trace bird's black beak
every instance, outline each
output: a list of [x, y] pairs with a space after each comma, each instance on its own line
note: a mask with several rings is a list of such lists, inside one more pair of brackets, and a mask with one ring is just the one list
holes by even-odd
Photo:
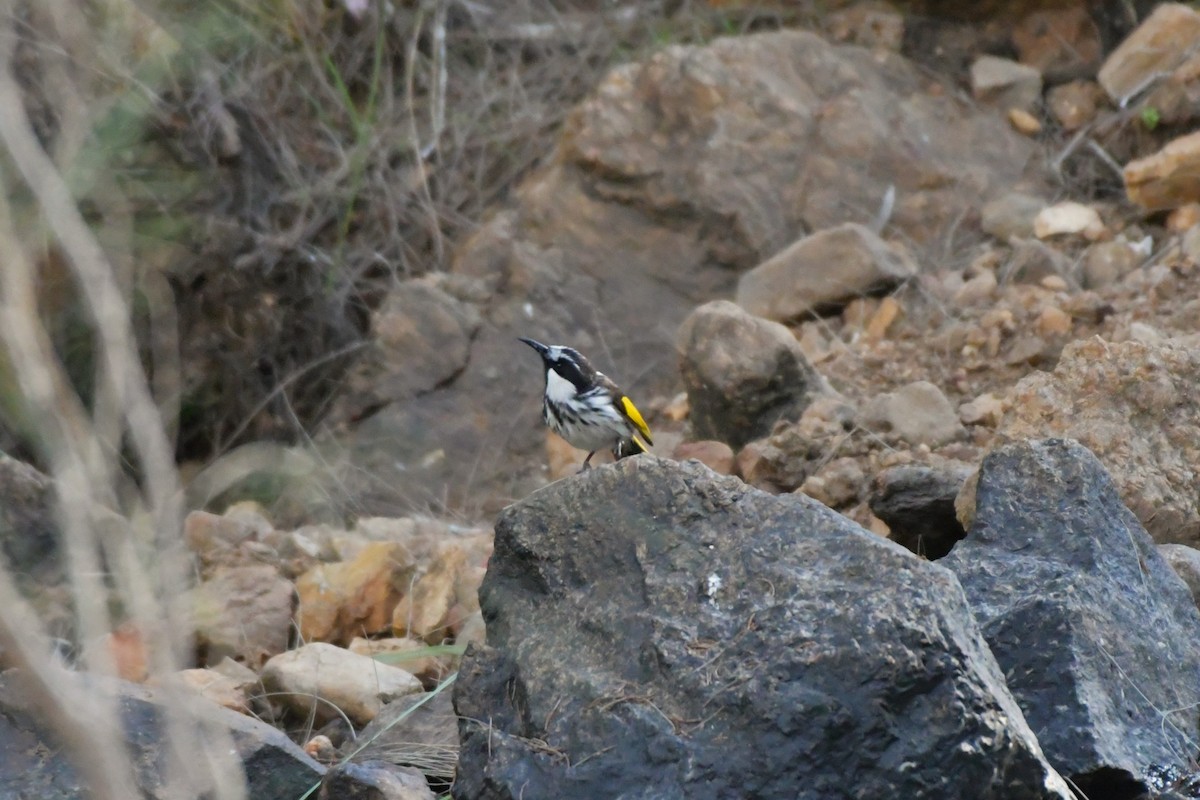
[[535, 340], [520, 336], [518, 340], [530, 346], [535, 350], [544, 358], [549, 350], [549, 347]]

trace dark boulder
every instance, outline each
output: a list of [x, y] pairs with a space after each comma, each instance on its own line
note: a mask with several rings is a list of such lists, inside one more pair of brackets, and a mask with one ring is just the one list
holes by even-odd
[[958, 574], [983, 632], [1048, 759], [1094, 800], [1132, 798], [1157, 787], [1156, 774], [1185, 770], [1196, 754], [1200, 700], [1200, 615], [1185, 584], [1171, 569], [1134, 515], [1124, 506], [1110, 476], [1091, 452], [1073, 440], [1050, 439], [1009, 445], [993, 452], [983, 461], [976, 490], [974, 519], [966, 537], [942, 563]]
[[807, 497], [767, 495], [694, 462], [675, 463], [644, 456], [597, 468], [546, 487], [503, 512], [497, 524], [495, 550], [480, 593], [490, 644], [467, 652], [454, 692], [462, 749], [454, 795], [457, 800], [569, 798], [889, 798], [1069, 798], [1069, 789], [1047, 763], [985, 646], [952, 573], [872, 534]]
[[[46, 721], [45, 715], [32, 706], [12, 670], [0, 675], [0, 797], [46, 800], [80, 800], [93, 795], [81, 783], [81, 776], [67, 750]], [[195, 725], [211, 730], [221, 730], [232, 739], [234, 757], [240, 761], [246, 780], [248, 798], [298, 798], [318, 783], [326, 770], [279, 730], [259, 720], [214, 705], [203, 704]], [[106, 689], [116, 692], [122, 732], [141, 796], [148, 798], [177, 798], [186, 778], [174, 773], [178, 755], [170, 745], [164, 701], [156, 691], [129, 682], [86, 677], [88, 681], [104, 682]], [[205, 786], [187, 785], [194, 790], [189, 796], [211, 796], [211, 777], [192, 775]]]

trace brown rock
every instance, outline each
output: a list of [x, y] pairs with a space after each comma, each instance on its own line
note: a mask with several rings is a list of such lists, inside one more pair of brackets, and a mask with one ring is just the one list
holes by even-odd
[[131, 623], [126, 622], [121, 624], [106, 636], [106, 644], [118, 676], [130, 682], [139, 683], [146, 681], [149, 675], [149, 664], [146, 644], [139, 629]]
[[200, 511], [192, 511], [184, 520], [184, 540], [187, 546], [200, 560], [202, 575], [207, 575], [219, 566], [236, 566], [259, 561], [259, 555], [244, 546], [257, 541], [258, 528], [251, 522]]
[[877, 309], [866, 324], [865, 339], [870, 342], [876, 342], [883, 339], [890, 327], [899, 319], [903, 312], [901, 305], [894, 297], [888, 296], [881, 300]]
[[1154, 109], [1160, 124], [1181, 125], [1191, 122], [1200, 116], [1200, 51], [1194, 51], [1168, 76], [1159, 82], [1140, 105], [1144, 109]]
[[1040, 239], [1066, 234], [1081, 234], [1092, 240], [1102, 237], [1106, 230], [1098, 212], [1090, 206], [1078, 202], [1066, 201], [1042, 209], [1035, 218], [1033, 225], [1035, 235]]
[[984, 232], [1002, 241], [1006, 241], [1011, 238], [1028, 238], [1032, 236], [1034, 219], [1047, 204], [1042, 198], [1020, 192], [1009, 192], [986, 203], [981, 210], [981, 226]]
[[178, 674], [183, 684], [215, 703], [231, 710], [250, 715], [250, 711], [246, 693], [239, 681], [210, 669], [185, 669]]
[[1042, 131], [1042, 125], [1035, 115], [1024, 109], [1018, 108], [1010, 108], [1007, 113], [1007, 118], [1015, 130], [1024, 135], [1029, 136], [1034, 136], [1038, 134]]
[[447, 631], [450, 624], [448, 614], [457, 602], [456, 587], [460, 573], [466, 566], [466, 554], [462, 549], [450, 546], [431, 564], [429, 569], [395, 607], [391, 620], [391, 629], [397, 637], [412, 636], [436, 645], [449, 637]]
[[886, 243], [864, 226], [849, 223], [805, 237], [742, 276], [738, 283], [736, 302], [752, 314], [779, 321], [791, 321], [811, 312], [841, 306], [858, 296], [890, 287], [916, 274], [915, 264], [903, 248]]
[[371, 541], [353, 561], [319, 565], [300, 577], [295, 584], [300, 597], [299, 617], [301, 638], [306, 642], [323, 641], [347, 643], [356, 636], [375, 634], [389, 630], [394, 609], [409, 586], [414, 569], [410, 553], [402, 544]]
[[954, 305], [963, 308], [980, 305], [991, 300], [998, 286], [998, 282], [994, 273], [985, 271], [967, 281], [963, 285], [955, 294], [953, 299]]
[[1078, 80], [1051, 88], [1047, 93], [1046, 100], [1050, 112], [1066, 132], [1073, 132], [1083, 127], [1095, 119], [1099, 109], [1105, 98], [1104, 90], [1094, 81]]
[[1082, 282], [1085, 289], [1097, 289], [1114, 283], [1138, 267], [1143, 258], [1124, 240], [1095, 243], [1083, 255]]
[[1099, 30], [1085, 6], [1079, 4], [1060, 8], [1041, 9], [1027, 15], [1020, 20], [1012, 31], [1012, 40], [1020, 62], [1035, 69], [1048, 81], [1057, 82], [1094, 75], [1100, 65], [1102, 46]]
[[342, 402], [349, 405], [337, 413], [356, 419], [383, 404], [409, 399], [428, 392], [450, 380], [467, 365], [471, 341], [481, 323], [479, 312], [472, 304], [457, 299], [438, 286], [435, 279], [427, 277], [402, 282], [388, 294], [380, 307], [373, 313], [371, 327], [375, 347], [360, 360], [347, 380], [350, 385]]
[[711, 440], [683, 442], [674, 450], [673, 457], [677, 460], [697, 459], [716, 472], [726, 475], [733, 475], [734, 463], [734, 453], [727, 443]]
[[715, 301], [697, 308], [680, 327], [676, 341], [682, 376], [688, 392], [692, 428], [697, 437], [723, 441], [736, 448], [750, 440], [765, 435], [779, 419], [797, 418], [814, 395], [822, 391], [823, 381], [807, 362], [794, 335], [783, 325], [750, 314], [729, 301]]
[[278, 700], [302, 715], [314, 714], [319, 724], [336, 718], [339, 710], [357, 724], [365, 724], [374, 718], [385, 704], [398, 698], [423, 690], [420, 682], [408, 672], [328, 643], [316, 642], [275, 656], [268, 661], [262, 671], [263, 685], [270, 692], [277, 693]]
[[1037, 240], [1023, 240], [1016, 243], [1011, 257], [1001, 270], [1001, 281], [1005, 283], [1038, 283], [1047, 276], [1068, 274], [1070, 270], [1070, 262], [1063, 253]]
[[903, 14], [886, 2], [858, 2], [848, 8], [832, 11], [824, 19], [829, 37], [835, 41], [899, 52], [903, 43], [905, 27]]
[[1200, 40], [1200, 14], [1181, 3], [1162, 3], [1108, 56], [1099, 72], [1098, 80], [1113, 101], [1121, 105], [1130, 97], [1147, 86], [1156, 76], [1169, 73], [1178, 67], [1191, 53], [1196, 41]]
[[1166, 221], [1167, 229], [1175, 233], [1182, 233], [1200, 224], [1200, 203], [1189, 203], [1171, 211], [1168, 215]]
[[1200, 200], [1200, 130], [1173, 140], [1152, 155], [1129, 162], [1123, 169], [1126, 192], [1131, 201], [1151, 210], [1173, 208]]
[[1036, 331], [1043, 337], [1064, 336], [1071, 332], [1073, 325], [1073, 318], [1063, 310], [1053, 306], [1047, 306], [1040, 312], [1035, 324]]
[[1071, 437], [1090, 448], [1109, 470], [1125, 501], [1157, 542], [1200, 543], [1200, 499], [1195, 490], [1195, 475], [1200, 473], [1200, 408], [1195, 387], [1200, 384], [1200, 351], [1167, 340], [1156, 344], [1133, 342], [1112, 343], [1096, 338], [1067, 344], [1053, 373], [1037, 372], [1026, 377], [1015, 387], [1010, 410], [998, 432], [1009, 438]]
[[1000, 57], [985, 55], [980, 57], [972, 64], [970, 72], [972, 92], [975, 98], [979, 102], [1004, 111], [1013, 108], [1028, 110], [1040, 99], [1042, 87], [1042, 76], [1037, 69]]
[[959, 420], [967, 425], [980, 425], [986, 427], [993, 428], [999, 425], [1007, 406], [1002, 399], [991, 393], [987, 393], [959, 406]]
[[831, 461], [805, 480], [798, 491], [832, 508], [843, 508], [857, 501], [866, 479], [865, 473], [858, 459], [850, 457], [843, 457]]
[[926, 381], [918, 381], [903, 387], [894, 392], [879, 395], [867, 404], [863, 411], [862, 420], [865, 425], [877, 430], [889, 431], [902, 440], [911, 444], [924, 444], [934, 447], [945, 444], [959, 436], [962, 431], [955, 412], [946, 397], [938, 387]]
[[203, 664], [214, 664], [227, 656], [256, 670], [270, 657], [287, 649], [295, 610], [295, 591], [291, 583], [279, 575], [275, 568], [267, 565], [235, 567], [218, 567], [209, 579], [196, 586], [191, 594], [198, 650], [203, 654]]

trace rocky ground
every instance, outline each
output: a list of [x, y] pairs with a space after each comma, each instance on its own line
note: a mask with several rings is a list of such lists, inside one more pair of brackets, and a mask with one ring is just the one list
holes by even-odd
[[[1191, 133], [1200, 117], [1200, 12], [1171, 3], [1122, 26], [1107, 4], [1013, 5], [981, 27], [865, 2], [825, 15], [818, 31], [780, 30], [663, 49], [645, 60], [616, 67], [568, 117], [556, 150], [454, 253], [449, 271], [396, 281], [371, 314], [372, 338], [301, 470], [286, 471], [273, 450], [242, 451], [244, 466], [194, 476], [184, 534], [193, 562], [194, 665], [177, 680], [211, 701], [210, 720], [232, 733], [253, 797], [428, 798], [451, 793], [460, 800], [530, 797], [1073, 797], [1120, 799], [1196, 796], [1200, 619], [1193, 596], [1200, 583], [1200, 403], [1200, 134]], [[539, 427], [540, 374], [518, 334], [581, 348], [635, 397], [655, 432], [654, 454], [576, 474], [582, 456]], [[72, 641], [51, 510], [52, 481], [7, 456], [0, 463], [4, 552], [53, 630]], [[48, 798], [78, 796], [76, 778], [10, 671], [0, 681], [0, 739], [26, 743], [5, 760], [0, 789]], [[104, 638], [121, 678], [122, 713], [139, 763], [160, 764], [156, 741], [171, 685], [141, 686], [150, 671], [139, 631], [126, 625]], [[266, 473], [297, 479], [270, 504], [232, 502]], [[151, 769], [141, 776], [147, 797], [161, 791]]]

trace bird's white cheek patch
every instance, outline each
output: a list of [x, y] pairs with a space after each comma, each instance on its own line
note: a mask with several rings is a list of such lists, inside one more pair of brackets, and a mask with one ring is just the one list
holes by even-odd
[[561, 376], [555, 370], [549, 370], [547, 374], [547, 395], [551, 401], [561, 404], [564, 404], [572, 400], [576, 394], [576, 390], [573, 384]]

